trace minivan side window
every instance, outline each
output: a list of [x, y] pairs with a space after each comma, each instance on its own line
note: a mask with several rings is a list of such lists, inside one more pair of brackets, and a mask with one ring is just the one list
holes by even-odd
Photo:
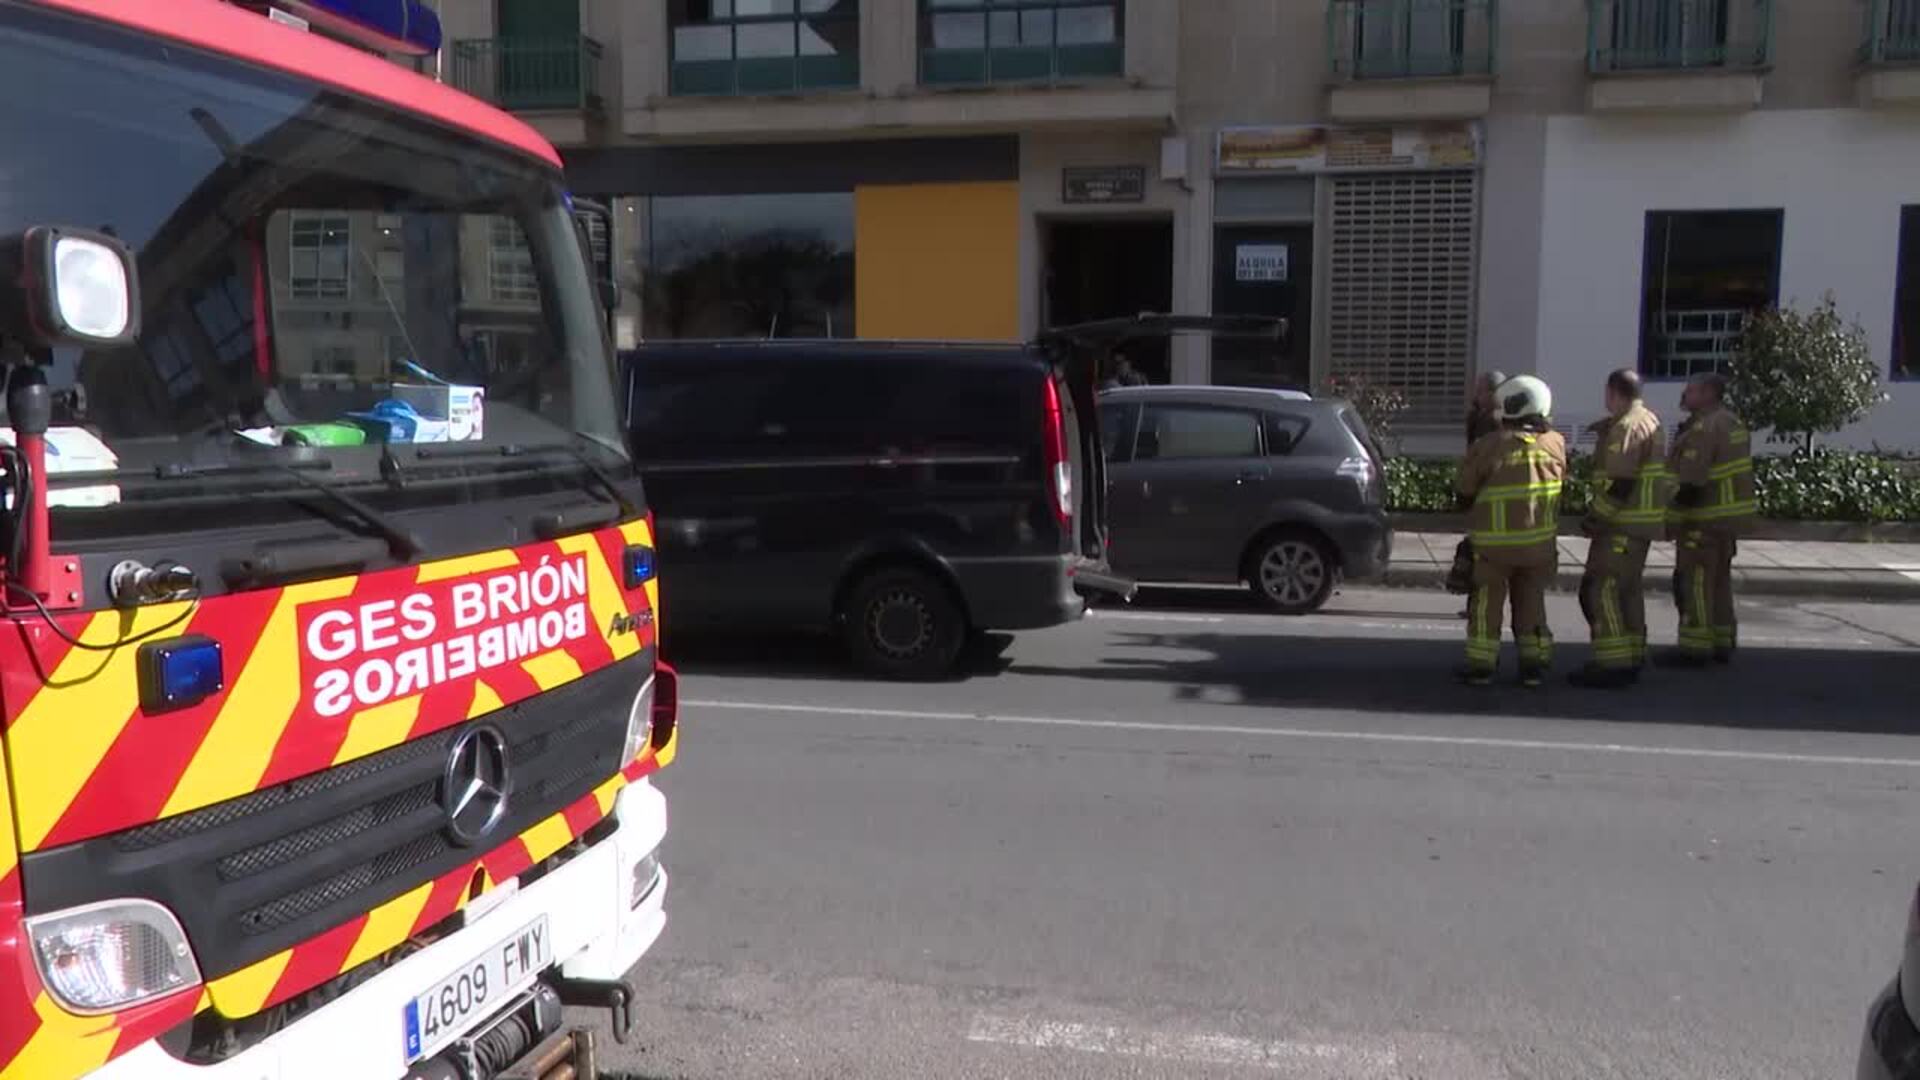
[[1144, 411], [1136, 444], [1135, 460], [1163, 460], [1256, 457], [1261, 454], [1259, 417], [1252, 412], [1236, 409], [1189, 406], [1148, 406]]
[[1278, 457], [1290, 454], [1299, 444], [1308, 426], [1305, 418], [1293, 415], [1268, 413], [1263, 416], [1266, 438], [1266, 449], [1268, 456]]
[[1108, 403], [1100, 405], [1098, 411], [1103, 452], [1109, 461], [1121, 461], [1128, 442], [1133, 435], [1132, 424], [1137, 407], [1132, 405]]

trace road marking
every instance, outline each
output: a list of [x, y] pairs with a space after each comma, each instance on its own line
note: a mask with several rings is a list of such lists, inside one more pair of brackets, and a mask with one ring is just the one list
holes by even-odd
[[1204, 624], [1219, 624], [1227, 621], [1227, 617], [1136, 611], [1110, 611], [1096, 609], [1088, 613], [1090, 618], [1106, 621], [1143, 621]]
[[1293, 728], [1087, 719], [892, 709], [688, 699], [684, 706], [730, 711], [849, 716], [957, 722], [967, 721], [1010, 726], [1041, 726], [1150, 732], [1240, 735], [1289, 739], [1538, 751], [1575, 752], [1788, 764], [1886, 767], [1920, 769], [1920, 759], [1905, 758], [1808, 754], [1613, 743]]
[[966, 1039], [971, 1042], [1175, 1062], [1190, 1065], [1213, 1065], [1348, 1077], [1387, 1075], [1399, 1059], [1393, 1051], [1304, 1041], [1266, 1041], [1215, 1033], [1177, 1033], [1054, 1021], [981, 1015], [973, 1020]]

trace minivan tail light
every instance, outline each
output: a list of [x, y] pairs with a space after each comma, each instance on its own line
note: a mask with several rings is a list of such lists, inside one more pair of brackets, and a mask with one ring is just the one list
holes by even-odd
[[1376, 471], [1371, 460], [1365, 457], [1346, 457], [1337, 468], [1337, 474], [1354, 480], [1363, 499], [1373, 501], [1378, 494], [1375, 484]]
[[1072, 519], [1074, 491], [1071, 463], [1067, 450], [1067, 443], [1062, 404], [1055, 380], [1050, 375], [1044, 382], [1045, 406], [1045, 425], [1044, 442], [1047, 469], [1053, 497], [1055, 515], [1062, 525], [1068, 525]]

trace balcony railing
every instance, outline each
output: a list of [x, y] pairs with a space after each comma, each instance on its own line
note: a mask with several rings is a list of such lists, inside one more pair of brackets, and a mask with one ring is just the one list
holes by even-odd
[[1117, 77], [1124, 73], [1123, 3], [1118, 0], [923, 0], [921, 7], [921, 37], [920, 74], [923, 84], [940, 85], [1054, 81]]
[[1593, 74], [1705, 70], [1754, 69], [1769, 66], [1772, 56], [1773, 0], [1591, 0], [1588, 42], [1589, 68]]
[[1895, 65], [1920, 63], [1920, 0], [1869, 0], [1867, 7], [1867, 26], [1859, 58], [1864, 65]]
[[851, 88], [860, 86], [859, 40], [860, 20], [858, 8], [851, 4], [797, 16], [790, 10], [778, 15], [738, 15], [672, 26], [671, 92], [676, 95], [762, 95]]
[[1330, 71], [1340, 80], [1415, 78], [1488, 77], [1495, 73], [1497, 57], [1498, 0], [1329, 0], [1326, 31]]
[[583, 35], [571, 38], [551, 39], [465, 39], [453, 43], [452, 83], [458, 88], [509, 110], [603, 110], [605, 103], [601, 43]]

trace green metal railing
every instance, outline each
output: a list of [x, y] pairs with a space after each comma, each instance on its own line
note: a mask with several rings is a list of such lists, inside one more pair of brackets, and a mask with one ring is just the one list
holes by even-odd
[[1865, 36], [1859, 52], [1859, 62], [1869, 65], [1891, 65], [1920, 63], [1920, 0], [1869, 0]]
[[736, 95], [789, 94], [803, 91], [854, 88], [860, 85], [859, 41], [860, 21], [857, 4], [843, 4], [824, 11], [800, 14], [738, 15], [675, 24], [671, 29], [671, 93], [678, 95]]
[[1596, 74], [1635, 72], [1762, 68], [1771, 65], [1773, 40], [1773, 0], [1589, 0], [1588, 54], [1590, 71]]
[[1329, 68], [1336, 78], [1349, 80], [1491, 76], [1497, 68], [1498, 0], [1328, 0], [1326, 28]]
[[571, 38], [549, 39], [464, 39], [453, 43], [452, 83], [460, 89], [509, 110], [583, 109], [600, 111], [605, 105], [601, 43], [581, 34]]
[[[921, 0], [920, 79], [927, 85], [955, 85], [1019, 82], [1048, 82], [1079, 79], [1117, 77], [1124, 73], [1124, 2], [1116, 0]], [[1112, 33], [1109, 40], [1063, 40], [1063, 15], [1069, 39], [1074, 37], [1076, 19], [1110, 17]], [[955, 37], [977, 38], [979, 44], [939, 44], [949, 27]]]

